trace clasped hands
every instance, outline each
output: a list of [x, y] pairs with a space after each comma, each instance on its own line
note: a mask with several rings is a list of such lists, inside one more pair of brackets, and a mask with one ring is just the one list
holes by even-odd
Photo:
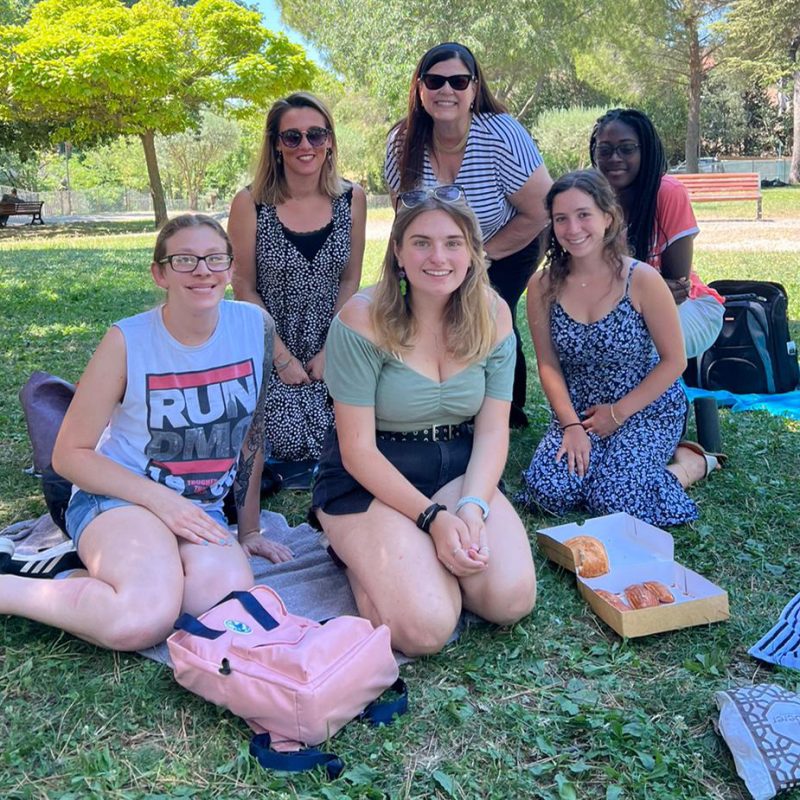
[[467, 577], [482, 572], [488, 565], [490, 553], [485, 525], [480, 507], [472, 504], [465, 504], [455, 514], [448, 511], [440, 511], [430, 526], [430, 534], [440, 561], [450, 573], [459, 578]]
[[563, 430], [563, 439], [554, 459], [559, 463], [566, 454], [568, 471], [581, 477], [585, 475], [589, 465], [591, 449], [591, 444], [588, 434], [592, 433], [601, 438], [606, 438], [620, 428], [618, 412], [613, 411], [613, 404], [599, 404], [588, 407], [583, 413], [583, 420], [579, 423], [573, 423], [566, 426]]
[[288, 363], [279, 369], [275, 368], [281, 381], [287, 385], [298, 385], [311, 383], [313, 381], [321, 381], [323, 378], [325, 359], [323, 350], [318, 353], [304, 365], [287, 351], [286, 356]]

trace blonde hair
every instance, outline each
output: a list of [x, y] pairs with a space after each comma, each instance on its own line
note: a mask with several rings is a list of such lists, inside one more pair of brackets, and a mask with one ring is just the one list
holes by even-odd
[[476, 217], [466, 204], [445, 202], [432, 196], [413, 208], [398, 206], [380, 276], [369, 311], [378, 346], [389, 352], [401, 354], [411, 349], [418, 327], [413, 312], [413, 290], [409, 283], [406, 296], [401, 295], [399, 280], [399, 267], [394, 246], [400, 247], [408, 227], [419, 216], [430, 211], [441, 210], [450, 216], [465, 236], [470, 262], [465, 279], [448, 300], [444, 316], [447, 351], [454, 359], [471, 363], [484, 359], [494, 347], [496, 335], [496, 323], [489, 299], [495, 294], [490, 287], [479, 225]]
[[345, 188], [337, 170], [337, 144], [332, 115], [323, 101], [308, 92], [296, 92], [274, 103], [267, 114], [263, 140], [258, 162], [250, 190], [255, 202], [261, 204], [277, 205], [287, 200], [289, 196], [282, 161], [278, 159], [278, 145], [281, 118], [287, 111], [297, 108], [310, 108], [321, 114], [325, 121], [325, 126], [331, 131], [326, 160], [321, 170], [319, 180], [319, 189], [322, 194], [332, 198], [340, 196]]

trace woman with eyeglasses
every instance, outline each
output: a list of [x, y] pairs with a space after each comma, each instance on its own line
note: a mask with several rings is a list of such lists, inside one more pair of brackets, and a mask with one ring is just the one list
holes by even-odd
[[359, 286], [365, 241], [366, 201], [362, 188], [342, 180], [337, 173], [336, 139], [331, 114], [320, 99], [301, 91], [274, 103], [267, 116], [263, 145], [252, 184], [238, 193], [232, 204], [228, 226], [236, 258], [233, 280], [235, 298], [260, 305], [274, 317], [277, 333], [266, 411], [266, 433], [273, 459], [292, 462], [315, 461], [320, 455], [323, 439], [334, 418], [323, 375], [325, 360], [324, 343], [332, 318]]
[[[161, 306], [118, 322], [107, 332], [85, 370], [59, 432], [53, 454], [53, 468], [75, 486], [66, 514], [66, 528], [85, 568], [60, 574], [52, 581], [14, 575], [15, 561], [6, 559], [0, 578], [0, 613], [21, 616], [63, 629], [96, 645], [119, 650], [136, 650], [153, 646], [167, 637], [180, 613], [200, 614], [233, 590], [246, 590], [254, 582], [247, 555], [260, 555], [277, 562], [291, 558], [288, 549], [263, 537], [259, 525], [259, 496], [263, 437], [264, 365], [270, 365], [274, 327], [268, 315], [251, 305], [223, 300], [230, 279], [231, 247], [223, 228], [209, 216], [184, 215], [167, 222], [157, 237], [151, 269], [153, 281], [167, 293]], [[238, 535], [229, 533], [222, 511], [223, 498], [233, 490], [238, 513]]]
[[623, 215], [608, 181], [594, 169], [566, 174], [555, 182], [547, 197], [552, 223], [547, 268], [533, 277], [528, 289], [528, 313], [542, 388], [552, 408], [552, 420], [523, 477], [526, 488], [514, 499], [535, 510], [561, 515], [579, 508], [593, 514], [627, 513], [657, 526], [678, 525], [698, 518], [697, 508], [684, 490], [692, 481], [683, 462], [667, 466], [682, 432], [687, 402], [678, 380], [686, 364], [677, 312], [664, 282], [651, 266], [629, 257]]
[[350, 298], [333, 321], [327, 341], [326, 379], [334, 400], [336, 425], [326, 442], [313, 492], [311, 518], [321, 524], [336, 561], [345, 567], [360, 613], [376, 624], [388, 624], [394, 647], [410, 656], [439, 651], [452, 635], [463, 608], [498, 624], [512, 624], [531, 611], [535, 598], [536, 581], [530, 548], [522, 522], [498, 487], [509, 445], [508, 416], [515, 356], [510, 311], [489, 286], [478, 223], [457, 186], [448, 185], [401, 193], [379, 284]]
[[552, 180], [530, 135], [493, 96], [472, 51], [460, 44], [452, 42], [438, 45], [423, 55], [412, 76], [407, 115], [389, 131], [385, 165], [385, 178], [393, 195], [416, 188], [453, 183], [462, 186], [468, 203], [479, 220], [486, 253], [490, 260], [489, 280], [511, 309], [517, 350], [517, 360], [510, 423], [516, 427], [525, 426], [526, 366], [515, 319], [517, 304], [542, 255], [538, 236], [548, 223], [543, 201]]
[[693, 242], [699, 231], [687, 191], [679, 181], [667, 174], [667, 160], [663, 144], [650, 119], [643, 113], [634, 109], [612, 109], [596, 122], [590, 140], [591, 162], [608, 180], [617, 195], [626, 219], [629, 244], [635, 257], [650, 264], [660, 272], [670, 289], [678, 309], [687, 358], [699, 356], [714, 343], [722, 328], [724, 306], [722, 297], [703, 283], [693, 268]]
[[[699, 230], [687, 191], [675, 178], [667, 174], [667, 160], [663, 144], [649, 117], [636, 109], [612, 109], [596, 122], [590, 138], [590, 152], [592, 163], [608, 180], [615, 192], [625, 215], [628, 241], [634, 257], [648, 263], [661, 273], [677, 306], [686, 358], [698, 357], [714, 344], [723, 326], [724, 300], [715, 290], [705, 285], [693, 268], [693, 241]], [[697, 443], [682, 440], [675, 452], [675, 461], [687, 465], [693, 481], [707, 476], [724, 463], [724, 454], [708, 453]]]

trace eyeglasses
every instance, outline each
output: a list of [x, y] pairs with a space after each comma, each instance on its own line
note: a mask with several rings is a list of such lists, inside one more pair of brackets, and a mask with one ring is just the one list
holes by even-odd
[[193, 254], [174, 254], [164, 258], [159, 261], [160, 264], [169, 263], [171, 268], [176, 272], [181, 273], [192, 273], [198, 266], [200, 261], [204, 261], [209, 271], [214, 272], [224, 272], [229, 268], [232, 262], [232, 256], [226, 253], [216, 253], [203, 256], [197, 256]]
[[398, 194], [398, 201], [406, 208], [413, 208], [425, 202], [428, 198], [433, 197], [441, 201], [448, 203], [455, 203], [464, 200], [465, 196], [464, 190], [460, 185], [454, 184], [447, 184], [419, 190], [412, 190]]
[[462, 74], [446, 76], [437, 74], [427, 73], [419, 79], [425, 86], [429, 90], [433, 91], [441, 89], [447, 82], [453, 90], [460, 91], [466, 90], [471, 83], [476, 80], [475, 76], [467, 74]]
[[278, 136], [284, 146], [290, 149], [294, 149], [300, 146], [304, 134], [310, 146], [315, 148], [323, 146], [327, 141], [331, 133], [329, 128], [317, 126], [313, 126], [304, 131], [295, 128], [291, 128], [280, 132]]
[[640, 145], [632, 142], [626, 142], [615, 146], [603, 144], [597, 146], [595, 152], [598, 159], [605, 160], [611, 159], [616, 152], [622, 158], [633, 155], [636, 151], [640, 149]]

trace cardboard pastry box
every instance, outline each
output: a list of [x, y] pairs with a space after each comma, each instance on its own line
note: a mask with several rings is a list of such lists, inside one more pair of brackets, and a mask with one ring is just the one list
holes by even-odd
[[[575, 536], [591, 536], [601, 541], [606, 548], [610, 569], [606, 574], [590, 579], [576, 574], [579, 591], [595, 613], [620, 635], [631, 638], [729, 619], [728, 593], [700, 575], [674, 561], [674, 542], [669, 533], [625, 513], [618, 513], [589, 519], [580, 524], [573, 523], [537, 530], [539, 549], [550, 559], [577, 574], [573, 551], [563, 543]], [[653, 580], [665, 584], [675, 598], [674, 602], [655, 607], [620, 611], [596, 593], [598, 589], [622, 595], [625, 588], [633, 584]]]

